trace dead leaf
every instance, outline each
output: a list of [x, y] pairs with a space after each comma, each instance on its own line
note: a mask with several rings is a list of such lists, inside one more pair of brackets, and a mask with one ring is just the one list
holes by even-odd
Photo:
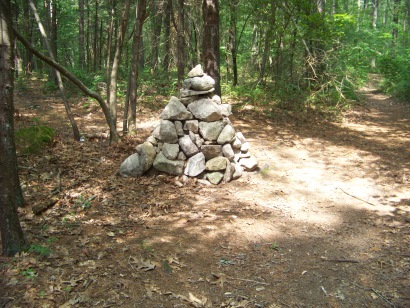
[[145, 271], [149, 271], [155, 269], [156, 265], [155, 263], [149, 260], [137, 259], [132, 258], [134, 257], [130, 257], [130, 262], [133, 264], [137, 265], [137, 269]]

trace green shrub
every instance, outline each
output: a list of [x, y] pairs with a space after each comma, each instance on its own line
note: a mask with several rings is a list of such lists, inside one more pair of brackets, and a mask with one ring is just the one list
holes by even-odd
[[30, 127], [25, 127], [17, 130], [15, 134], [16, 147], [20, 153], [25, 154], [36, 154], [40, 152], [44, 147], [46, 145], [52, 142], [55, 135], [55, 131], [51, 128], [47, 126], [39, 125], [34, 125]]

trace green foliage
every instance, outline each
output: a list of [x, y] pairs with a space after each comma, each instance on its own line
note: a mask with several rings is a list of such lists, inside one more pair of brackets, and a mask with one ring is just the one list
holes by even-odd
[[79, 207], [81, 207], [81, 209], [86, 210], [90, 208], [91, 207], [91, 203], [96, 197], [97, 196], [92, 196], [89, 198], [85, 198], [84, 196], [80, 195], [75, 201], [75, 205]]
[[36, 270], [30, 267], [25, 270], [21, 271], [20, 273], [28, 279], [35, 279], [38, 275], [36, 271], [34, 271]]
[[29, 246], [28, 251], [29, 252], [33, 252], [40, 255], [40, 256], [45, 257], [50, 255], [51, 254], [51, 250], [49, 247], [37, 244], [33, 244]]
[[51, 128], [47, 126], [41, 125], [37, 124], [32, 126], [19, 129], [15, 132], [15, 138], [16, 146], [20, 153], [25, 154], [37, 154], [48, 144], [52, 143], [53, 139], [55, 135], [55, 131]]
[[382, 85], [382, 89], [388, 93], [404, 101], [410, 101], [410, 48], [409, 50], [405, 50], [398, 53], [387, 53], [380, 57], [380, 70], [382, 74], [384, 79]]

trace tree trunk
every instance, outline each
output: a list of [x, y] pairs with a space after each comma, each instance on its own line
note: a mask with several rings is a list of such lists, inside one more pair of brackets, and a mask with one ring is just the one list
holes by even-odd
[[232, 59], [233, 82], [233, 86], [236, 86], [238, 83], [237, 57], [237, 42], [236, 38], [237, 28], [237, 7], [239, 3], [239, 1], [235, 0], [237, 1], [230, 1], [230, 24], [228, 34], [229, 32], [229, 43]]
[[98, 56], [99, 52], [97, 47], [98, 45], [98, 24], [99, 26], [98, 20], [99, 0], [95, 0], [95, 4], [94, 23], [94, 29], [93, 48], [93, 56], [94, 54], [93, 63], [93, 71], [95, 72], [97, 71], [98, 61]]
[[[29, 40], [31, 40], [30, 21], [30, 10], [28, 1], [23, 1], [23, 25], [24, 33]], [[24, 68], [26, 75], [28, 75], [32, 73], [33, 65], [33, 54], [28, 50], [27, 49], [25, 53], [24, 64]]]
[[179, 91], [182, 85], [182, 81], [184, 80], [184, 72], [185, 62], [184, 64], [185, 56], [184, 31], [184, 0], [178, 0], [178, 12], [177, 35], [177, 68], [178, 74], [177, 72], [178, 79], [177, 84], [178, 82], [178, 89]]
[[392, 38], [393, 40], [392, 45], [395, 46], [397, 45], [398, 33], [399, 12], [399, 6], [400, 0], [394, 0], [393, 3], [393, 23]]
[[13, 100], [14, 78], [13, 74], [14, 68], [14, 56], [13, 52], [14, 40], [13, 36], [10, 4], [10, 0], [1, 0], [0, 3], [0, 103], [0, 174], [0, 228], [2, 244], [2, 253], [6, 256], [12, 256], [21, 251], [27, 246], [19, 220], [17, 209], [17, 194], [21, 191], [17, 165], [17, 160], [14, 137], [14, 105]]
[[153, 19], [152, 44], [151, 70], [151, 74], [155, 74], [154, 73], [158, 68], [159, 47], [160, 45], [161, 31], [162, 25], [164, 1], [162, 0], [160, 1], [154, 1], [153, 8], [153, 15], [154, 13]]
[[[67, 115], [71, 124], [73, 132], [73, 139], [79, 141], [80, 139], [80, 135], [79, 130], [70, 107], [68, 101], [66, 97], [63, 83], [61, 75], [58, 70], [54, 69], [57, 80], [57, 83], [62, 96]], [[48, 51], [50, 57], [53, 61], [57, 62], [52, 46], [50, 46], [47, 36], [38, 14], [35, 6], [33, 0], [29, 0], [30, 6], [32, 10], [39, 27], [40, 32], [45, 44]]]
[[270, 4], [270, 9], [268, 27], [265, 31], [265, 37], [264, 46], [261, 64], [259, 76], [258, 81], [259, 82], [263, 81], [265, 75], [266, 65], [269, 56], [271, 51], [271, 44], [273, 37], [273, 27], [275, 26], [276, 20], [276, 4], [273, 0]]
[[204, 21], [203, 30], [203, 42], [202, 46], [203, 50], [202, 59], [203, 57], [204, 71], [213, 78], [214, 78], [215, 82], [215, 93], [221, 97], [220, 74], [220, 53], [219, 48], [220, 44], [219, 35], [219, 0], [203, 0], [202, 5], [203, 23]]
[[85, 55], [84, 34], [85, 25], [84, 14], [84, 0], [80, 0], [78, 1], [79, 13], [79, 25], [78, 46], [78, 58], [79, 68], [81, 69], [85, 69]]
[[131, 131], [134, 131], [136, 127], [136, 114], [138, 78], [139, 54], [142, 35], [142, 28], [147, 16], [146, 8], [146, 4], [147, 0], [139, 0], [136, 9], [136, 20], [134, 32], [132, 48], [133, 52], [131, 62], [128, 82], [127, 91], [124, 109], [123, 128], [124, 135]]
[[120, 23], [120, 27], [119, 36], [118, 36], [116, 49], [113, 61], [109, 84], [108, 104], [110, 109], [111, 116], [113, 121], [112, 125], [116, 126], [117, 114], [117, 86], [118, 72], [121, 61], [121, 57], [123, 44], [126, 31], [128, 23], [128, 19], [130, 8], [130, 0], [125, 0], [124, 6], [121, 17]]
[[[108, 81], [110, 77], [110, 71], [111, 55], [112, 41], [114, 30], [114, 21], [116, 10], [116, 0], [114, 0], [112, 4], [112, 7], [109, 13], [109, 17], [110, 21], [107, 27], [107, 47], [106, 68], [106, 80]], [[109, 92], [107, 92], [107, 101], [109, 101]]]
[[116, 143], [120, 140], [120, 136], [119, 136], [115, 126], [112, 125], [113, 121], [108, 106], [101, 96], [97, 93], [86, 87], [78, 78], [65, 68], [56, 62], [46, 56], [37, 50], [22, 36], [18, 33], [16, 29], [13, 29], [15, 35], [20, 42], [35, 55], [44, 62], [51, 66], [57, 70], [74, 84], [86, 95], [97, 100], [103, 112], [110, 130], [110, 143]]
[[165, 0], [166, 1], [165, 16], [164, 20], [165, 36], [164, 41], [165, 39], [164, 48], [164, 57], [163, 66], [164, 72], [168, 73], [169, 68], [170, 64], [171, 42], [171, 25], [172, 5], [172, 0]]

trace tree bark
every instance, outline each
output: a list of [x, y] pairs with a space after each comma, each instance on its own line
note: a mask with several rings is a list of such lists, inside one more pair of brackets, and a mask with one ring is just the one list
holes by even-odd
[[26, 243], [19, 220], [17, 209], [18, 206], [16, 194], [21, 191], [17, 165], [17, 161], [14, 137], [14, 104], [13, 100], [14, 78], [13, 74], [14, 68], [14, 56], [13, 52], [14, 40], [13, 36], [10, 4], [10, 0], [0, 0], [0, 136], [0, 208], [0, 228], [2, 244], [2, 253], [6, 256], [12, 256], [26, 247]]
[[237, 57], [237, 42], [236, 38], [237, 32], [237, 7], [239, 3], [239, 1], [237, 0], [235, 1], [230, 1], [230, 24], [228, 34], [229, 32], [229, 43], [232, 59], [233, 82], [233, 86], [236, 86], [238, 83]]
[[214, 78], [215, 82], [215, 92], [217, 95], [221, 95], [220, 77], [220, 54], [219, 47], [220, 49], [219, 28], [219, 0], [203, 0], [202, 5], [203, 23], [204, 21], [203, 30], [203, 42], [202, 46], [203, 50], [202, 59], [203, 57], [204, 71], [213, 78]]
[[110, 130], [110, 143], [116, 143], [120, 140], [120, 136], [119, 136], [115, 126], [112, 125], [113, 121], [108, 106], [100, 95], [87, 87], [73, 74], [65, 68], [59, 64], [43, 54], [34, 48], [24, 37], [19, 34], [17, 30], [13, 28], [14, 33], [17, 39], [28, 49], [35, 55], [44, 62], [56, 69], [63, 75], [72, 82], [86, 95], [97, 100], [103, 112]]
[[112, 125], [116, 126], [117, 118], [117, 90], [118, 72], [121, 61], [122, 49], [125, 35], [128, 24], [128, 19], [130, 8], [130, 0], [125, 0], [124, 6], [121, 17], [120, 24], [120, 29], [117, 41], [117, 44], [112, 66], [109, 83], [108, 103], [110, 110], [111, 116], [113, 121]]
[[168, 73], [169, 68], [170, 64], [171, 42], [171, 25], [172, 5], [172, 0], [164, 0], [166, 1], [166, 5], [164, 21], [165, 33], [164, 53], [164, 57], [163, 66], [164, 72]]
[[178, 89], [179, 91], [182, 85], [182, 81], [184, 80], [184, 72], [185, 62], [184, 64], [185, 56], [184, 31], [184, 0], [178, 0], [178, 12], [177, 35], [177, 63]]
[[126, 97], [124, 109], [123, 126], [123, 130], [124, 134], [125, 134], [136, 129], [136, 113], [138, 78], [138, 71], [141, 46], [142, 31], [143, 25], [146, 19], [147, 15], [146, 6], [147, 0], [139, 0], [136, 9], [136, 21], [134, 30], [134, 34], [132, 48], [133, 51], [130, 68]]
[[78, 0], [79, 16], [79, 23], [78, 46], [79, 50], [78, 51], [78, 57], [79, 65], [80, 69], [85, 69], [85, 55], [84, 32], [85, 28], [84, 11], [84, 0]]
[[[62, 96], [65, 109], [73, 131], [73, 136], [74, 140], [79, 141], [80, 139], [80, 135], [79, 130], [72, 112], [65, 94], [65, 91], [61, 75], [57, 69], [52, 69], [55, 71], [55, 75], [57, 79], [57, 83]], [[57, 62], [56, 57], [54, 53], [53, 48], [49, 43], [47, 36], [38, 14], [35, 6], [32, 0], [29, 0], [30, 6], [32, 10], [39, 27], [40, 32], [47, 49], [50, 57], [53, 61]]]
[[152, 76], [154, 73], [158, 68], [159, 47], [160, 45], [161, 33], [162, 25], [164, 1], [162, 0], [160, 1], [154, 1], [153, 8], [153, 15], [154, 13], [153, 19], [152, 44], [151, 71]]
[[[29, 40], [31, 40], [30, 21], [30, 10], [28, 1], [24, 1], [23, 4], [23, 18], [24, 16], [23, 25], [24, 33]], [[24, 64], [24, 68], [26, 75], [27, 75], [31, 74], [33, 67], [33, 54], [28, 50], [27, 49], [25, 53]]]

